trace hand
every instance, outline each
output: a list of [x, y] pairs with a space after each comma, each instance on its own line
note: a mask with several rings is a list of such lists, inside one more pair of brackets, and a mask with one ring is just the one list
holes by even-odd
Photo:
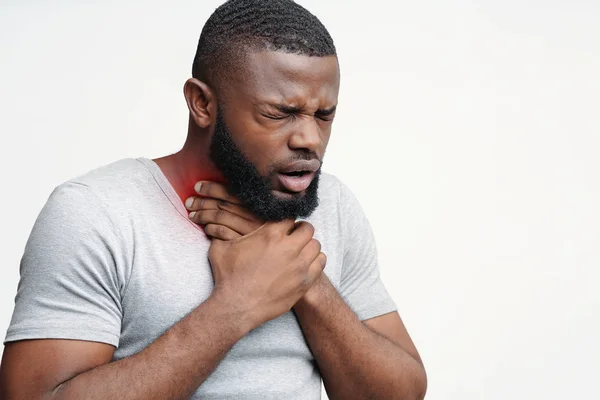
[[234, 240], [228, 241], [213, 238], [209, 251], [209, 260], [212, 268], [215, 286], [212, 296], [220, 299], [246, 316], [252, 328], [288, 312], [311, 287], [321, 274], [326, 264], [326, 256], [321, 251], [321, 243], [313, 238], [314, 228], [310, 223], [304, 221], [296, 223], [291, 219], [280, 222], [267, 222], [251, 233]]
[[290, 310], [309, 289], [320, 275], [326, 263], [326, 256], [321, 251], [320, 242], [313, 238], [315, 228], [308, 222], [295, 223], [291, 220], [275, 223], [266, 223], [244, 208], [240, 200], [229, 193], [224, 185], [214, 182], [200, 182], [201, 186], [196, 191], [200, 197], [194, 196], [186, 200], [186, 207], [190, 212], [190, 220], [204, 226], [205, 233], [213, 239], [208, 253], [215, 281], [214, 295], [220, 296], [235, 307], [246, 307], [255, 325], [277, 317]]
[[230, 194], [225, 186], [216, 182], [204, 181], [206, 182], [199, 182], [200, 186], [196, 185], [196, 191], [200, 197], [196, 196], [191, 197], [186, 200], [186, 207], [190, 212], [189, 216], [192, 221], [204, 227], [204, 231], [209, 237], [224, 240], [230, 240], [237, 239], [255, 230], [263, 225], [263, 221], [244, 208], [241, 201], [236, 197]]

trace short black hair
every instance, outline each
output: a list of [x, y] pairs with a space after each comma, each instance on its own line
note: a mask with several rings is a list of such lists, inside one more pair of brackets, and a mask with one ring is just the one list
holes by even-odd
[[318, 18], [303, 7], [292, 0], [229, 0], [216, 9], [206, 22], [202, 30], [192, 68], [192, 76], [209, 84], [219, 71], [227, 70], [227, 66], [236, 65], [244, 51], [264, 49], [317, 57], [336, 55], [336, 51], [332, 37]]

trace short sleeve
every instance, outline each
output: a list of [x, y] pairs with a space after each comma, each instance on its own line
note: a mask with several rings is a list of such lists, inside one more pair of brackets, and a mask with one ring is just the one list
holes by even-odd
[[88, 186], [73, 182], [66, 182], [54, 190], [37, 218], [24, 250], [20, 267], [20, 276], [12, 319], [4, 342], [32, 339], [69, 339], [102, 342], [118, 347], [122, 314], [120, 295], [120, 284], [116, 270], [117, 253], [120, 249], [114, 226], [106, 209]]
[[388, 293], [381, 279], [375, 238], [370, 224], [357, 198], [344, 183], [340, 182], [340, 205], [344, 246], [344, 252], [340, 290], [341, 295], [360, 320], [372, 318], [397, 310], [395, 303]]

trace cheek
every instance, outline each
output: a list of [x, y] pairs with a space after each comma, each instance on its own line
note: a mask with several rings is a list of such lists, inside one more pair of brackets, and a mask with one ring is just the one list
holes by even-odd
[[257, 169], [261, 176], [267, 176], [278, 161], [285, 157], [285, 150], [287, 147], [287, 141], [283, 138], [276, 135], [271, 135], [264, 133], [258, 133], [253, 135], [249, 135], [242, 140], [239, 144], [240, 148], [244, 153], [248, 159]]
[[321, 135], [322, 141], [322, 152], [324, 153], [330, 139], [331, 135], [331, 124], [329, 124], [329, 126], [323, 128], [322, 131], [322, 137]]
[[266, 176], [270, 170], [271, 166], [281, 157], [279, 155], [286, 144], [286, 139], [281, 133], [264, 126], [250, 114], [240, 113], [234, 117], [228, 127], [233, 140], [237, 146], [248, 160], [255, 166], [261, 176]]

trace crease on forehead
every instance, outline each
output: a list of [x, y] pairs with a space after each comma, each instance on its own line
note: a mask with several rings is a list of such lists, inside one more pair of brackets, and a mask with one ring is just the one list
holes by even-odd
[[260, 50], [262, 51], [249, 51], [235, 64], [235, 69], [228, 72], [227, 85], [231, 95], [238, 96], [243, 96], [255, 103], [285, 104], [296, 107], [327, 108], [337, 105], [337, 97], [339, 89], [339, 70], [336, 56], [313, 57], [280, 51]]

